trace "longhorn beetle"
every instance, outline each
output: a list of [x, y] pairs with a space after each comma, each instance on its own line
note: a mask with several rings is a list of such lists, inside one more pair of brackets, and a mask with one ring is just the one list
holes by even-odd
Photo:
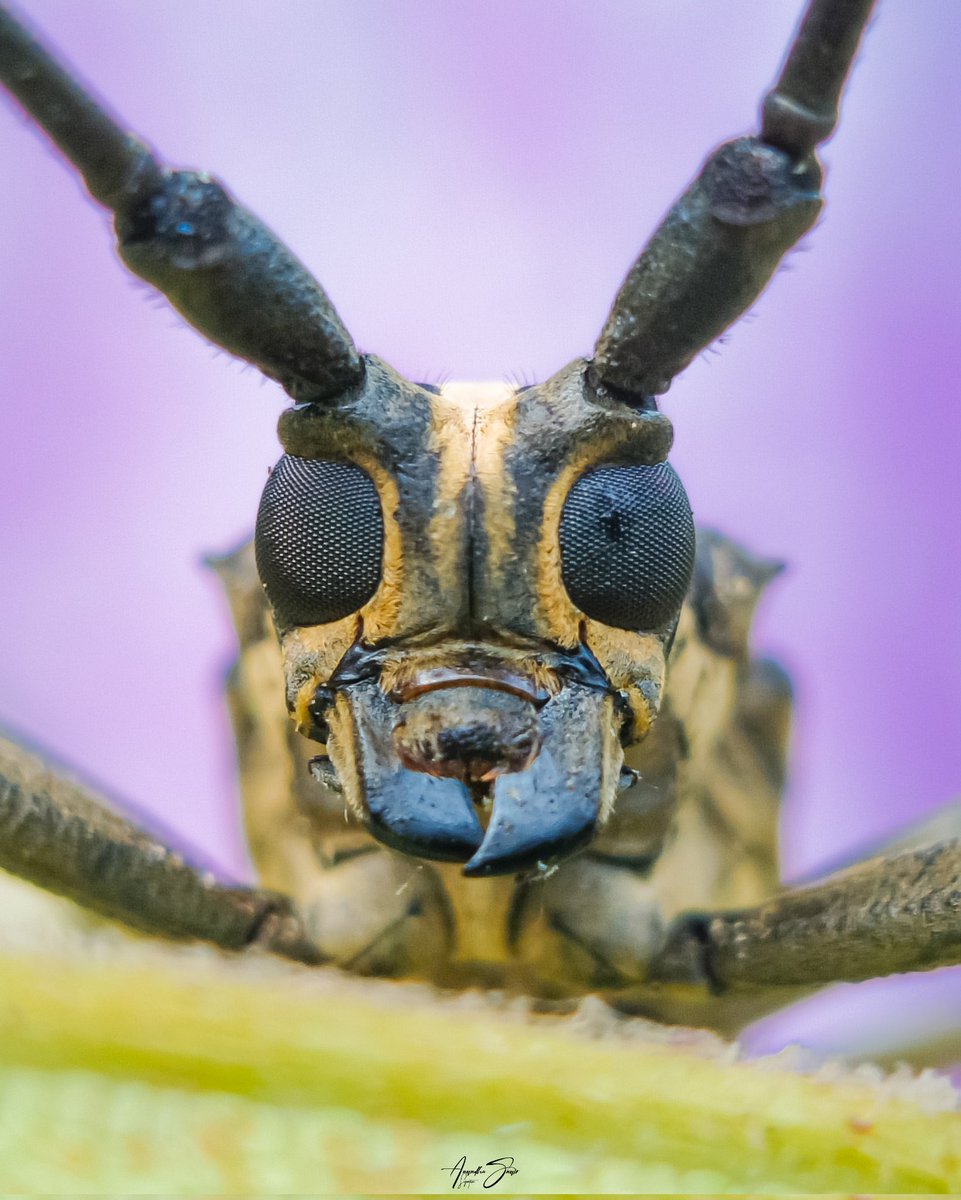
[[[576, 952], [565, 948], [564, 954], [576, 960], [559, 968], [555, 965], [545, 968], [542, 973], [547, 981], [534, 982], [531, 986], [543, 986], [549, 990], [553, 988], [563, 990], [572, 985], [569, 979], [560, 977], [567, 971], [580, 976], [575, 986], [588, 986], [612, 988], [623, 1001], [641, 1009], [662, 1011], [669, 1015], [673, 1012], [675, 1015], [688, 1011], [679, 1007], [679, 1002], [673, 991], [662, 986], [654, 997], [637, 995], [638, 989], [627, 986], [634, 978], [631, 972], [637, 973], [636, 964], [627, 966], [626, 985], [622, 987], [624, 972], [623, 964], [609, 962], [610, 954], [599, 953], [604, 949], [594, 941], [587, 948], [579, 947]], [[556, 875], [542, 886], [526, 885], [521, 892], [524, 898], [514, 901], [514, 944], [516, 949], [522, 944], [524, 932], [524, 918], [525, 906], [538, 906], [545, 912], [552, 926], [553, 934], [558, 934], [562, 938], [568, 936], [560, 926], [569, 926], [571, 922], [550, 908], [550, 902], [544, 898], [550, 895], [552, 890], [556, 893], [573, 894], [574, 880], [577, 874], [587, 869], [584, 864], [593, 860], [585, 854], [568, 866], [562, 866]], [[527, 867], [536, 869], [537, 862], [543, 861], [550, 867], [552, 856], [559, 858], [569, 850], [573, 849], [579, 836], [587, 837], [587, 827], [594, 823], [593, 817], [581, 810], [580, 815], [581, 827], [561, 830], [559, 835], [556, 828], [543, 830], [549, 835], [546, 845], [538, 848], [544, 851], [542, 856], [534, 857], [530, 856], [526, 861], [521, 858], [513, 859], [507, 853], [501, 865], [513, 868]], [[638, 879], [644, 880], [649, 877], [653, 865], [648, 861], [652, 856], [651, 846], [647, 844], [639, 849], [634, 845], [634, 855], [622, 854], [620, 858], [630, 860], [617, 868], [618, 873], [611, 877], [618, 879], [629, 878], [631, 882], [627, 886], [629, 890], [633, 888]], [[524, 764], [536, 748], [533, 744], [543, 733], [543, 728], [535, 727], [529, 719], [521, 726], [508, 722], [510, 736], [518, 747], [518, 756], [515, 760], [509, 757], [506, 765], [515, 768]], [[590, 694], [589, 699], [594, 702], [603, 692], [603, 687], [598, 685], [598, 680], [592, 676], [583, 663], [577, 663], [566, 661], [563, 666], [573, 681], [566, 685], [570, 690], [565, 694], [571, 696], [575, 694], [575, 688], [582, 687]], [[590, 903], [581, 904], [579, 911], [586, 914], [592, 919], [602, 919], [613, 928], [618, 923], [613, 920], [613, 913], [619, 913], [619, 921], [628, 920], [630, 907], [629, 903], [600, 908], [597, 901], [596, 890], [591, 885], [590, 892]], [[529, 782], [535, 778], [537, 770], [549, 761], [543, 750], [534, 759], [534, 764], [527, 770], [511, 770], [500, 775], [496, 787], [501, 787], [505, 797], [509, 794], [503, 781], [517, 782], [512, 776]], [[509, 671], [502, 673], [496, 688], [485, 687], [481, 690], [492, 691], [497, 704], [508, 707], [512, 701], [500, 700], [500, 696], [512, 696], [516, 699], [524, 699], [516, 695], [518, 688], [517, 681], [513, 673]], [[441, 665], [422, 667], [424, 671], [436, 670], [441, 671], [453, 669], [459, 671], [458, 683], [467, 682], [475, 668], [480, 671], [484, 665], [482, 655], [478, 652], [469, 663], [445, 663]], [[444, 688], [439, 691], [445, 704], [449, 702], [453, 705], [455, 701], [460, 701], [469, 696], [473, 704], [471, 708], [471, 720], [475, 719], [477, 708], [476, 704], [477, 698], [471, 686], [466, 686], [461, 689], [450, 689], [450, 696]], [[545, 702], [541, 692], [532, 693], [529, 684], [526, 693], [531, 699], [522, 702], [529, 705], [528, 709], [519, 709], [530, 717], [530, 709], [542, 711], [538, 706], [544, 702], [547, 708], [552, 702]], [[361, 662], [359, 667], [356, 663], [347, 664], [353, 669], [370, 672], [383, 668], [383, 662], [369, 659]], [[656, 786], [651, 781], [657, 778], [657, 772], [651, 768], [651, 763], [646, 763], [645, 779], [631, 791], [636, 791], [639, 785], [642, 790], [649, 785], [652, 789]], [[792, 956], [788, 953], [782, 962], [779, 962], [778, 979], [779, 984], [787, 984], [790, 973], [785, 966], [785, 962], [789, 963]], [[389, 838], [397, 838], [397, 830], [390, 828], [392, 819], [389, 811], [381, 824], [380, 832]], [[643, 410], [634, 406], [632, 419], [640, 425], [646, 421], [652, 426], [657, 423], [653, 418], [649, 420]], [[618, 804], [617, 813], [622, 815], [630, 811], [630, 791], [624, 793]], [[364, 859], [368, 858], [382, 867], [385, 862], [396, 864], [397, 860], [384, 855], [377, 858], [370, 855], [358, 857], [358, 865]], [[548, 789], [538, 786], [533, 793], [534, 798], [543, 798], [546, 804], [553, 801]], [[397, 969], [396, 961], [392, 963], [380, 963], [373, 967], [367, 962], [368, 969]], [[480, 722], [481, 735], [486, 736], [495, 722], [491, 720]], [[574, 641], [573, 636], [556, 633], [554, 639], [555, 644], [565, 641]], [[420, 700], [419, 696], [404, 697], [401, 687], [400, 702], [413, 704]], [[405, 744], [402, 748], [405, 754], [416, 758], [420, 753], [419, 749], [412, 751], [410, 744]], [[469, 892], [465, 890], [465, 895], [477, 896], [478, 889], [486, 885], [471, 883]], [[424, 846], [417, 842], [414, 848], [424, 851], [437, 852], [438, 846]], [[404, 812], [401, 814], [404, 820], [414, 820], [419, 810], [415, 805], [413, 815]], [[425, 683], [432, 688], [434, 683], [443, 681], [442, 676], [433, 676]], [[375, 905], [371, 905], [367, 911], [373, 914], [373, 920], [384, 914], [379, 913]], [[571, 777], [576, 776], [575, 772], [562, 764], [561, 773]], [[439, 719], [435, 713], [428, 713], [424, 719], [435, 724]], [[449, 784], [437, 785], [430, 783], [429, 788], [437, 791], [439, 786], [445, 786], [450, 794], [454, 794]], [[652, 754], [656, 743], [648, 738], [646, 754]], [[667, 860], [662, 856], [654, 856], [661, 865], [660, 870], [665, 871]], [[424, 681], [419, 675], [410, 687], [419, 688]], [[454, 808], [444, 805], [440, 811], [445, 815], [450, 814]], [[537, 393], [535, 388], [533, 395], [522, 393], [528, 396], [528, 402], [532, 403], [536, 401]], [[618, 841], [618, 847], [623, 848], [627, 843], [628, 839], [622, 836]], [[358, 687], [364, 686], [364, 680], [358, 679], [349, 686]], [[446, 876], [453, 875], [449, 868], [437, 868]], [[651, 931], [652, 937], [660, 937], [660, 927]], [[438, 693], [428, 689], [425, 693], [426, 697], [436, 696]], [[667, 723], [663, 721], [655, 729], [668, 729]], [[380, 484], [384, 489], [389, 485], [389, 481], [381, 479]], [[442, 970], [437, 977], [444, 979], [449, 978]], [[525, 798], [526, 809], [530, 809], [531, 799]], [[569, 749], [568, 740], [564, 739], [560, 744], [565, 745], [565, 750]], [[494, 890], [495, 886], [503, 891], [503, 885], [490, 885], [490, 890]], [[421, 708], [430, 707], [426, 699], [421, 704]], [[549, 945], [551, 938], [547, 936], [543, 945]], [[501, 807], [506, 813], [508, 807], [506, 801]], [[703, 623], [708, 619], [702, 611], [701, 618]], [[300, 717], [302, 724], [306, 720], [302, 711]], [[379, 492], [381, 505], [385, 503], [382, 495]], [[850, 954], [846, 952], [845, 959], [850, 962]], [[511, 553], [519, 555], [519, 550], [512, 549]], [[472, 977], [469, 970], [465, 975], [466, 979]], [[840, 11], [846, 6], [838, 5], [836, 10]], [[450, 779], [451, 775], [442, 775], [442, 779]], [[437, 777], [427, 774], [428, 781]], [[496, 772], [497, 764], [489, 769]], [[405, 846], [409, 850], [412, 846], [407, 842]], [[715, 983], [723, 984], [725, 980], [721, 979]], [[634, 617], [623, 618], [634, 622]], [[519, 494], [525, 495], [523, 489], [519, 489]], [[420, 877], [426, 877], [426, 868]], [[524, 693], [524, 686], [520, 686], [519, 690]], [[584, 601], [584, 594], [581, 590], [580, 595]], [[570, 651], [570, 645], [563, 648]], [[811, 975], [806, 975], [805, 980], [809, 979]], [[392, 796], [400, 793], [390, 792]], [[713, 1005], [716, 1009], [720, 1002]], [[482, 697], [482, 699], [491, 699], [491, 697]], [[874, 972], [876, 966], [869, 969]], [[708, 1015], [707, 1020], [714, 1019]], [[510, 896], [516, 897], [513, 891]], [[609, 826], [608, 839], [611, 832]], [[310, 804], [307, 799], [304, 804]], [[446, 850], [452, 850], [449, 845]], [[145, 919], [142, 913], [140, 919]], [[358, 484], [361, 488], [366, 485]], [[375, 654], [378, 649], [374, 646]], [[459, 932], [463, 935], [462, 927]], [[449, 708], [446, 712], [453, 712]], [[659, 736], [665, 737], [668, 735], [664, 734]], [[593, 578], [593, 569], [590, 576]], [[447, 678], [448, 683], [453, 681]], [[415, 913], [414, 918], [420, 915]], [[691, 844], [689, 839], [686, 844]], [[497, 808], [495, 801], [495, 813]], [[318, 915], [317, 920], [322, 919]], [[497, 974], [496, 969], [493, 974]], [[634, 874], [629, 873], [633, 870]]]

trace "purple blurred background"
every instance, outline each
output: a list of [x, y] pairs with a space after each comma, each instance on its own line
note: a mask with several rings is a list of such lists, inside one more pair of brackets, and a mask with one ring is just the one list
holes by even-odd
[[[414, 378], [543, 377], [591, 347], [620, 280], [649, 231], [715, 142], [749, 129], [794, 25], [799, 3], [572, 0], [339, 0], [257, 3], [234, 0], [29, 0], [29, 13], [130, 123], [176, 163], [210, 169], [285, 237], [327, 287], [356, 340]], [[674, 457], [698, 516], [791, 563], [760, 614], [759, 643], [791, 666], [799, 692], [793, 775], [785, 816], [785, 867], [795, 875], [881, 837], [961, 792], [959, 583], [961, 306], [961, 155], [958, 0], [882, 4], [827, 157], [828, 216], [725, 345], [694, 363], [665, 399], [678, 433]], [[245, 871], [221, 678], [232, 651], [225, 608], [200, 555], [232, 547], [250, 528], [267, 467], [278, 456], [273, 431], [281, 391], [208, 347], [123, 273], [111, 251], [106, 221], [47, 147], [5, 106], [0, 113], [0, 394], [4, 403], [0, 571], [0, 721], [49, 746], [120, 796], [128, 796], [230, 869]], [[833, 1051], [952, 1016], [961, 1006], [961, 974], [836, 989], [755, 1030], [753, 1045], [770, 1050], [793, 1038]]]

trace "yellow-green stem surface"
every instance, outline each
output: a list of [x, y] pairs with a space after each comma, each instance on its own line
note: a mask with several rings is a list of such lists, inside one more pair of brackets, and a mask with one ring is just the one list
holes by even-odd
[[[887, 1082], [836, 1071], [801, 1075], [775, 1063], [739, 1063], [733, 1050], [710, 1036], [604, 1019], [596, 1000], [579, 1019], [538, 1017], [475, 996], [455, 1001], [436, 998], [424, 987], [348, 980], [332, 971], [288, 968], [261, 960], [232, 962], [210, 952], [150, 946], [134, 939], [95, 936], [54, 954], [0, 947], [0, 1191], [239, 1193], [451, 1192], [458, 1159], [470, 1167], [511, 1156], [518, 1174], [505, 1177], [487, 1192], [961, 1192], [961, 1117], [939, 1080]], [[482, 1177], [467, 1190], [484, 1191]]]

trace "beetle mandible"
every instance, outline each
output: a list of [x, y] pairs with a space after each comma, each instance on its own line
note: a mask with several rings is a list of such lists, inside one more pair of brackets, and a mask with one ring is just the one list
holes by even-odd
[[[770, 297], [768, 297], [766, 301], [766, 303], [770, 304], [772, 302]], [[701, 415], [699, 412], [697, 415], [697, 419], [701, 419]], [[715, 372], [714, 375], [718, 375], [721, 373], [719, 372]], [[809, 264], [806, 262], [804, 265], [807, 267]], [[675, 417], [675, 421], [677, 421], [676, 414], [671, 414], [676, 416]], [[691, 418], [692, 422], [695, 418]], [[672, 396], [672, 402], [674, 398]], [[772, 386], [772, 391], [773, 389], [773, 384]], [[944, 792], [940, 793], [938, 794], [944, 794], [942, 793]], [[782, 284], [783, 288], [784, 284]], [[49, 737], [48, 740], [50, 740]], [[325, 281], [326, 283], [326, 278]]]

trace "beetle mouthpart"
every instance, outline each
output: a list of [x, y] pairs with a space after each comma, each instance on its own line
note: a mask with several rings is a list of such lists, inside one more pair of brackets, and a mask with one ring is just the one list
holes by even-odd
[[493, 813], [483, 843], [462, 871], [472, 877], [499, 875], [550, 868], [586, 847], [609, 816], [617, 790], [623, 753], [611, 693], [570, 684], [547, 704], [541, 714], [542, 747], [528, 770], [499, 777], [493, 784]]
[[546, 703], [552, 693], [547, 687], [524, 674], [500, 666], [479, 671], [464, 667], [434, 667], [416, 671], [397, 690], [395, 698], [402, 702], [407, 702], [423, 694], [440, 690], [447, 691], [453, 688], [483, 689], [508, 693], [539, 707]]
[[537, 756], [541, 743], [538, 715], [532, 702], [513, 693], [489, 689], [482, 685], [472, 687], [459, 684], [455, 687], [435, 688], [422, 692], [400, 707], [400, 715], [393, 733], [394, 746], [405, 767], [435, 776], [457, 778], [469, 783], [487, 782], [501, 775], [525, 770]]
[[313, 779], [330, 790], [339, 793], [344, 790], [338, 773], [328, 756], [321, 755], [311, 758], [308, 762], [308, 770]]
[[[445, 701], [457, 697], [467, 705], [459, 717], [469, 712], [468, 688], [458, 688], [446, 697], [435, 691], [400, 706], [368, 679], [341, 690], [328, 716], [331, 736], [326, 746], [343, 785], [345, 799], [375, 838], [395, 850], [415, 857], [463, 863], [465, 874], [477, 877], [546, 869], [584, 848], [610, 814], [617, 790], [622, 754], [613, 693], [571, 682], [540, 709], [508, 693], [481, 690], [481, 700], [497, 711], [497, 764], [492, 753], [477, 757], [476, 746], [449, 712], [446, 720], [455, 744], [447, 749], [435, 721]], [[426, 764], [421, 737], [426, 727], [441, 757]], [[516, 757], [505, 756], [504, 729], [519, 743]], [[491, 813], [485, 834], [475, 802], [476, 796]], [[493, 736], [488, 723], [484, 737]]]
[[467, 786], [458, 779], [429, 774], [408, 768], [399, 757], [392, 737], [398, 709], [374, 681], [362, 681], [341, 692], [329, 716], [331, 735], [327, 749], [341, 779], [346, 799], [374, 837], [391, 848], [413, 856], [443, 861], [464, 862], [478, 849], [485, 835]]

